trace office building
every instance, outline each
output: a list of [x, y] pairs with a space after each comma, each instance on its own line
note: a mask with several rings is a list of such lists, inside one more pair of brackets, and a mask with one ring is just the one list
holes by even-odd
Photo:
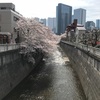
[[78, 24], [81, 24], [85, 26], [86, 18], [86, 10], [81, 8], [77, 9], [75, 9], [74, 12], [74, 19], [77, 19], [78, 20]]
[[37, 17], [33, 18], [38, 22], [41, 20]]
[[93, 30], [95, 27], [95, 23], [92, 21], [87, 21], [85, 25], [85, 28], [88, 30]]
[[75, 19], [73, 14], [72, 16], [72, 22], [70, 23], [73, 23], [74, 19]]
[[56, 32], [56, 18], [48, 18], [48, 26], [55, 34]]
[[15, 39], [17, 36], [16, 29], [15, 29], [17, 25], [16, 23], [19, 19], [19, 18], [23, 16], [17, 12], [16, 13], [15, 6], [15, 5], [11, 3], [0, 3], [0, 32], [7, 32], [11, 33], [12, 39], [14, 42], [15, 40]]
[[96, 22], [96, 28], [99, 29], [100, 29], [100, 19], [97, 19]]
[[72, 7], [61, 3], [60, 2], [56, 8], [56, 12], [57, 26], [57, 35], [59, 35], [65, 32], [66, 28], [70, 23], [71, 25], [72, 19]]
[[46, 19], [44, 18], [45, 19], [40, 19], [40, 22], [46, 26]]

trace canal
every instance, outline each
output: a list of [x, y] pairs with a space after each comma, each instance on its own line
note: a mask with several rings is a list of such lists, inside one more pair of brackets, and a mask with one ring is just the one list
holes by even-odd
[[48, 58], [44, 61], [40, 62], [42, 63], [38, 65], [38, 69], [36, 69], [27, 77], [12, 91], [2, 100], [86, 100], [82, 87], [76, 73], [75, 72], [72, 67], [69, 60], [62, 50], [58, 45], [56, 48], [55, 46], [53, 52], [51, 52], [49, 58]]

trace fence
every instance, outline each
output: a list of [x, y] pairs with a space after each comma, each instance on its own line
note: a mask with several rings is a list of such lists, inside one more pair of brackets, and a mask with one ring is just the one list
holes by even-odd
[[90, 46], [79, 43], [74, 43], [62, 41], [68, 44], [73, 45], [75, 47], [81, 48], [82, 49], [88, 52], [90, 52], [95, 55], [99, 57], [100, 57], [100, 48], [97, 48]]
[[0, 52], [2, 52], [10, 50], [18, 49], [20, 45], [21, 44], [0, 44]]

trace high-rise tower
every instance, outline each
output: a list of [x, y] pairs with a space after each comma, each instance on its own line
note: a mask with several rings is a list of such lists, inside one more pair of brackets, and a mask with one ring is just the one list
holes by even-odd
[[75, 9], [74, 12], [74, 19], [77, 19], [78, 20], [78, 24], [81, 24], [85, 26], [86, 18], [86, 10], [81, 8], [77, 9]]
[[66, 28], [70, 23], [71, 25], [72, 17], [72, 7], [61, 3], [60, 2], [56, 8], [56, 12], [57, 26], [57, 34], [59, 35], [65, 32]]

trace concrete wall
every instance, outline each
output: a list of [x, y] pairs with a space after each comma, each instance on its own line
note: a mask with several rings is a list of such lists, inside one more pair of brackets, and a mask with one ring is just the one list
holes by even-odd
[[87, 100], [100, 100], [100, 58], [97, 56], [93, 54], [88, 51], [82, 49], [72, 44], [68, 44], [67, 42], [62, 42], [64, 41], [60, 42], [60, 45], [65, 52], [69, 58], [71, 62], [73, 67], [77, 73], [78, 75], [84, 90]]
[[18, 50], [13, 50], [5, 52], [0, 53], [0, 100], [10, 92], [16, 85], [20, 82], [33, 70], [37, 63], [39, 63], [39, 62], [42, 58], [42, 56], [40, 55], [37, 56], [36, 63], [33, 67], [32, 65], [29, 66], [28, 62], [26, 62], [21, 59], [21, 55], [19, 54], [19, 50], [17, 49]]
[[11, 9], [15, 10], [15, 5], [12, 3], [0, 3], [0, 9], [2, 9], [2, 7], [7, 9]]
[[16, 24], [20, 17], [21, 19], [22, 16], [20, 14], [10, 9], [6, 9], [2, 10], [0, 8], [0, 31], [3, 32], [10, 32], [12, 35], [12, 41], [14, 41], [17, 36], [17, 31], [16, 33], [15, 29], [17, 26], [17, 24]]
[[1, 32], [8, 32], [12, 33], [12, 32], [11, 29], [12, 31], [11, 24], [11, 10], [0, 10], [0, 20]]

